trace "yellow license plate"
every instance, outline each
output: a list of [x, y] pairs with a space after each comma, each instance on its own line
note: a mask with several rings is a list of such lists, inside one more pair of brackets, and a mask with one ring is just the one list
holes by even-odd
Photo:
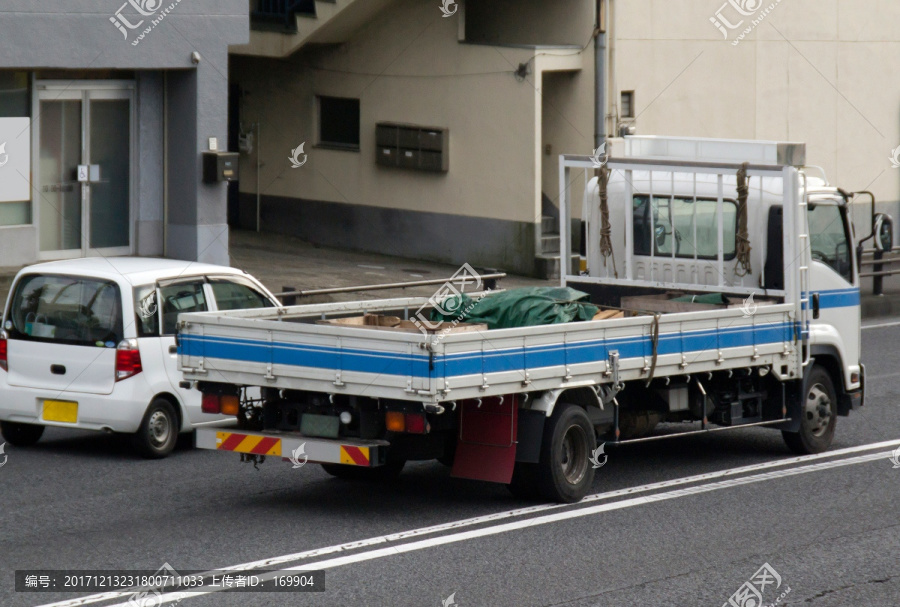
[[77, 423], [78, 406], [77, 402], [45, 400], [43, 410], [43, 420], [47, 421], [73, 423]]

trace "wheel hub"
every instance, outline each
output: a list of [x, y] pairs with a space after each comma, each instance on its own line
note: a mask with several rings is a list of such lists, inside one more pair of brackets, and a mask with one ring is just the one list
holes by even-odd
[[155, 411], [151, 416], [148, 426], [151, 441], [158, 445], [164, 445], [168, 440], [171, 429], [168, 417], [161, 411]]
[[804, 409], [804, 423], [814, 436], [818, 437], [823, 435], [827, 430], [832, 418], [831, 401], [824, 387], [820, 384], [815, 384], [809, 390]]
[[584, 477], [587, 471], [588, 460], [587, 437], [584, 430], [580, 425], [574, 424], [567, 429], [564, 435], [559, 463], [561, 471], [567, 482], [574, 485], [579, 483]]

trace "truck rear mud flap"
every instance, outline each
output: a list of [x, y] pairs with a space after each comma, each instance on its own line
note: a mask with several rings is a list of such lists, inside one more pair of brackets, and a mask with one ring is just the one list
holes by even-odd
[[307, 463], [318, 463], [341, 464], [365, 467], [377, 467], [385, 464], [388, 441], [342, 439], [330, 439], [304, 436], [294, 432], [258, 432], [225, 430], [217, 428], [201, 428], [196, 430], [196, 448], [262, 456], [280, 457], [296, 466]]

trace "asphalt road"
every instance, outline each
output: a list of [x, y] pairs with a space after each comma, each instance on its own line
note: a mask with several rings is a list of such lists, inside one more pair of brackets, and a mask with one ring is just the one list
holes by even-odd
[[[900, 327], [883, 320], [869, 322], [887, 325], [863, 331], [863, 345], [869, 380], [866, 407], [839, 421], [834, 448], [824, 457], [794, 459], [775, 430], [753, 429], [608, 449], [609, 459], [596, 478], [593, 499], [568, 507], [535, 505], [513, 499], [503, 487], [453, 479], [441, 464], [410, 464], [396, 484], [355, 483], [333, 479], [312, 464], [294, 471], [289, 464], [270, 460], [258, 468], [237, 462], [237, 456], [190, 449], [189, 439], [166, 461], [139, 460], [122, 437], [50, 429], [35, 448], [6, 447], [7, 462], [0, 470], [0, 606], [51, 605], [128, 605], [129, 592], [98, 601], [97, 593], [16, 593], [13, 582], [15, 569], [157, 569], [166, 562], [176, 570], [208, 570], [281, 557], [258, 568], [324, 567], [324, 592], [193, 594], [178, 603], [189, 607], [278, 605], [439, 606], [452, 595], [457, 607], [547, 605], [608, 606], [721, 606], [751, 578], [764, 580], [764, 603], [821, 607], [856, 605], [893, 607], [900, 604], [900, 473], [887, 458], [896, 445], [866, 446], [900, 438], [900, 373], [897, 368]], [[756, 606], [746, 598], [739, 607]]]

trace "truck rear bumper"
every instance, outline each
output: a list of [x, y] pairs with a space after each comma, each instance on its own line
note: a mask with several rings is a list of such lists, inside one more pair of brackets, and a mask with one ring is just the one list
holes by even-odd
[[265, 432], [237, 431], [219, 428], [197, 428], [196, 433], [196, 448], [266, 456], [280, 457], [298, 467], [306, 463], [325, 463], [372, 467], [384, 465], [389, 444], [387, 441], [351, 439], [332, 439], [307, 437], [295, 432], [269, 431]]

